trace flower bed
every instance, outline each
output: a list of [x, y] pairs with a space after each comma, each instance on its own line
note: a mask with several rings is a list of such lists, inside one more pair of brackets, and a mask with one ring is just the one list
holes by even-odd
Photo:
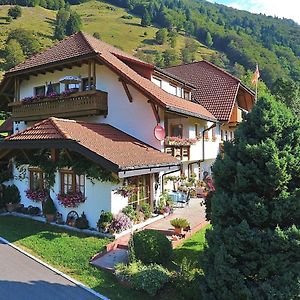
[[70, 192], [66, 194], [62, 193], [57, 195], [58, 200], [62, 206], [70, 208], [74, 208], [78, 207], [81, 203], [84, 203], [86, 199], [82, 193], [80, 192]]

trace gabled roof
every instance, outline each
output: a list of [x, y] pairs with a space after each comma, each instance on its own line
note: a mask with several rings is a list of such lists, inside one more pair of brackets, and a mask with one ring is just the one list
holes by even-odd
[[77, 150], [83, 148], [85, 153], [90, 152], [98, 157], [100, 166], [102, 160], [111, 163], [113, 171], [129, 170], [148, 167], [175, 166], [181, 164], [176, 158], [160, 151], [109, 125], [75, 121], [71, 120], [54, 118], [52, 117], [36, 124], [24, 130], [10, 136], [0, 143], [1, 148], [5, 148], [5, 144], [16, 142], [30, 142], [32, 148], [39, 148], [41, 142], [48, 142], [50, 143], [54, 141], [64, 147], [68, 148], [69, 143], [77, 145]]
[[98, 54], [96, 53], [108, 52], [121, 58], [139, 63], [146, 65], [150, 65], [128, 54], [121, 50], [106, 43], [87, 34], [82, 32], [78, 32], [71, 36], [64, 39], [53, 46], [27, 59], [23, 62], [12, 68], [5, 73], [7, 74], [14, 73], [20, 71], [28, 70], [34, 68], [47, 65], [49, 64], [67, 60], [78, 57]]
[[216, 121], [216, 117], [202, 106], [170, 94], [166, 92], [147, 79], [142, 76], [125, 63], [137, 64], [154, 70], [154, 65], [142, 61], [132, 56], [127, 54], [121, 50], [99, 40], [83, 32], [79, 32], [67, 38], [50, 48], [28, 59], [24, 62], [18, 65], [7, 72], [3, 81], [7, 79], [7, 76], [10, 76], [21, 71], [23, 72], [33, 70], [36, 68], [46, 67], [54, 63], [62, 63], [72, 58], [84, 57], [90, 55], [109, 66], [114, 72], [118, 74], [128, 82], [134, 86], [157, 104], [169, 111], [180, 113], [199, 118], [212, 121]]
[[253, 92], [244, 86], [239, 79], [211, 63], [204, 60], [198, 62], [166, 68], [165, 70], [170, 73], [189, 82], [197, 87], [192, 92], [192, 100], [200, 104], [213, 114], [219, 121], [229, 121], [233, 107], [235, 103], [238, 92], [241, 87], [254, 97]]

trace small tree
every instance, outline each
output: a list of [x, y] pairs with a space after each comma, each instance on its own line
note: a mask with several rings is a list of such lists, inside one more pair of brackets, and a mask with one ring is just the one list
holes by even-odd
[[20, 17], [21, 17], [22, 13], [22, 10], [20, 6], [19, 5], [15, 5], [17, 6], [10, 7], [8, 11], [8, 16], [13, 17], [11, 18], [16, 19]]
[[79, 14], [75, 12], [71, 12], [70, 16], [67, 22], [66, 29], [66, 35], [70, 36], [71, 35], [75, 33], [80, 31], [82, 26], [82, 24], [81, 19]]
[[167, 49], [167, 50], [163, 52], [163, 56], [164, 62], [166, 67], [173, 66], [179, 63], [179, 59], [177, 54], [175, 50], [173, 49]]
[[7, 68], [11, 68], [15, 66], [25, 60], [25, 56], [23, 52], [22, 48], [19, 42], [14, 39], [11, 39], [7, 44], [5, 48], [6, 58], [5, 56]]
[[161, 28], [163, 29], [159, 29], [156, 33], [156, 39], [157, 43], [162, 45], [166, 43], [168, 35], [168, 32], [166, 28]]
[[234, 142], [225, 143], [223, 159], [219, 156], [213, 168], [216, 190], [211, 200], [211, 217], [212, 229], [208, 231], [206, 235], [208, 246], [205, 251], [206, 261], [204, 265], [205, 283], [203, 290], [203, 299], [298, 299], [300, 292], [300, 196], [299, 192], [300, 180], [300, 122], [285, 105], [270, 98], [265, 98], [258, 101], [252, 112], [247, 115], [245, 120], [236, 131]]
[[144, 27], [150, 26], [151, 24], [151, 17], [149, 13], [148, 9], [145, 9], [145, 10], [142, 17], [141, 21], [141, 25]]
[[205, 40], [205, 44], [209, 47], [211, 47], [213, 44], [213, 40], [211, 35], [210, 32], [207, 32], [206, 39]]

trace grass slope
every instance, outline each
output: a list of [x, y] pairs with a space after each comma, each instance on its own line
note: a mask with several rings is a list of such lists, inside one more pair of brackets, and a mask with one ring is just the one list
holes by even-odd
[[[136, 54], [138, 50], [142, 54], [142, 58], [153, 60], [153, 54], [157, 51], [163, 51], [169, 47], [167, 44], [163, 45], [157, 45], [154, 40], [157, 28], [151, 26], [146, 28], [140, 26], [140, 18], [134, 16], [130, 19], [121, 18], [129, 15], [125, 10], [100, 1], [91, 1], [76, 5], [71, 8], [81, 15], [83, 23], [83, 31], [92, 34], [99, 31], [102, 40], [120, 48], [129, 53]], [[5, 18], [10, 5], [2, 5], [0, 8], [0, 57], [5, 45], [5, 41], [10, 30], [17, 28], [23, 28], [35, 31], [38, 35], [41, 43], [43, 47], [49, 47], [53, 42], [52, 37], [56, 12], [39, 7], [22, 7], [22, 16], [16, 20], [14, 20], [10, 23], [7, 23]], [[196, 58], [198, 60], [209, 57], [216, 52], [197, 42], [200, 46]], [[177, 42], [176, 49], [179, 52], [184, 45], [186, 36], [180, 35]], [[1, 60], [0, 62], [0, 70], [1, 68]]]
[[[90, 265], [89, 261], [92, 256], [103, 249], [108, 242], [108, 239], [101, 239], [93, 237], [88, 237], [84, 235], [28, 219], [19, 218], [10, 216], [0, 216], [0, 236], [6, 239], [53, 266], [101, 293], [113, 300], [117, 299], [124, 300], [139, 299], [148, 300], [153, 299], [146, 295], [130, 289], [119, 284], [112, 273], [98, 269]], [[183, 242], [181, 246], [174, 250], [174, 263], [180, 263], [183, 257], [187, 257], [192, 260], [198, 261], [205, 242], [204, 236], [206, 228], [204, 228], [197, 233], [191, 238]], [[154, 298], [160, 300], [183, 300], [174, 289], [171, 285]]]

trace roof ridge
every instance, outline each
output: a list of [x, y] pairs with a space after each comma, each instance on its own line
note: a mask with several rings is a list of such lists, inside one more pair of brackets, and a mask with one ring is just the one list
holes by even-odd
[[79, 31], [78, 34], [80, 34], [83, 38], [84, 40], [88, 45], [92, 52], [96, 53], [100, 53], [99, 52], [95, 50], [95, 49], [90, 43], [86, 37], [87, 34], [89, 37], [95, 38], [82, 31]]
[[[56, 117], [51, 117], [48, 119], [52, 124], [65, 139], [69, 139], [72, 140], [72, 138], [69, 134], [59, 127], [59, 124], [57, 124], [57, 121], [64, 121], [64, 119], [54, 118]], [[76, 124], [76, 121], [75, 122]]]

